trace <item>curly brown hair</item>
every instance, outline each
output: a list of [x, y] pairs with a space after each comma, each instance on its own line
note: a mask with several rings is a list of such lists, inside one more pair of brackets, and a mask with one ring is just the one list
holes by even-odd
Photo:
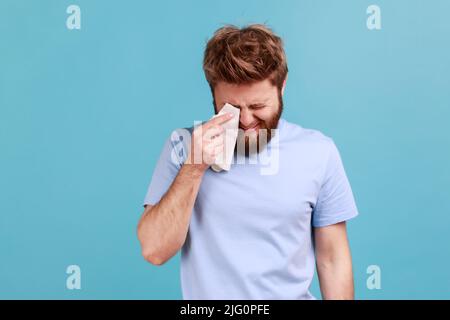
[[281, 38], [274, 34], [272, 30], [266, 26], [261, 24], [252, 24], [241, 29], [232, 25], [227, 25], [217, 30], [212, 38], [207, 43], [204, 55], [203, 66], [206, 78], [214, 95], [214, 88], [217, 83], [221, 81], [233, 84], [249, 84], [258, 81], [269, 79], [271, 83], [281, 89], [288, 72], [287, 61], [283, 46], [283, 42]]

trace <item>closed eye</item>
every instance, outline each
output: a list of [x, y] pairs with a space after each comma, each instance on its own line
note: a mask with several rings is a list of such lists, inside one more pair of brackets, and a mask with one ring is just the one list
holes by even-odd
[[254, 106], [250, 106], [250, 108], [254, 110], [258, 110], [263, 108], [266, 106], [264, 105], [258, 105]]

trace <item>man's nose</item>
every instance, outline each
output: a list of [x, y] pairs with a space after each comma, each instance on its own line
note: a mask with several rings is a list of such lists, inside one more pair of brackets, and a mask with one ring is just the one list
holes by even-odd
[[241, 107], [240, 118], [240, 124], [244, 127], [248, 127], [254, 124], [254, 118], [252, 114], [248, 109], [242, 108]]

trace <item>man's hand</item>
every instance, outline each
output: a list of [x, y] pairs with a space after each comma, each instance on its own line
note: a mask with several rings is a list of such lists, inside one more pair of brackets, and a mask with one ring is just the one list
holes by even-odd
[[220, 125], [232, 119], [233, 114], [229, 113], [225, 113], [214, 118], [194, 129], [191, 141], [191, 147], [188, 158], [186, 160], [185, 164], [192, 165], [199, 169], [201, 171], [206, 171], [210, 165], [214, 164], [216, 157], [223, 151], [224, 145], [224, 128]]
[[336, 224], [314, 229], [315, 242], [316, 260], [322, 298], [326, 300], [349, 299], [354, 299], [354, 289], [352, 268], [351, 255], [348, 242], [346, 228], [346, 222]]
[[[142, 253], [146, 260], [155, 265], [162, 265], [178, 252], [186, 240], [190, 219], [194, 205], [204, 173], [210, 164], [214, 163], [218, 148], [223, 148], [223, 129], [220, 125], [233, 117], [223, 114], [194, 129], [190, 154], [184, 165], [182, 166], [167, 192], [162, 197], [158, 203], [152, 206], [147, 206], [139, 222], [137, 233], [142, 249]], [[200, 155], [198, 163], [194, 157], [194, 151]]]

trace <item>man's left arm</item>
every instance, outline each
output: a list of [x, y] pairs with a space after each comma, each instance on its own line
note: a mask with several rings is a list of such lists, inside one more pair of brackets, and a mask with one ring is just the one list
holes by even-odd
[[354, 288], [351, 255], [347, 236], [346, 221], [328, 226], [314, 228], [315, 245], [316, 263], [322, 297], [323, 299], [327, 300], [331, 299], [335, 300], [342, 299], [354, 299]]

